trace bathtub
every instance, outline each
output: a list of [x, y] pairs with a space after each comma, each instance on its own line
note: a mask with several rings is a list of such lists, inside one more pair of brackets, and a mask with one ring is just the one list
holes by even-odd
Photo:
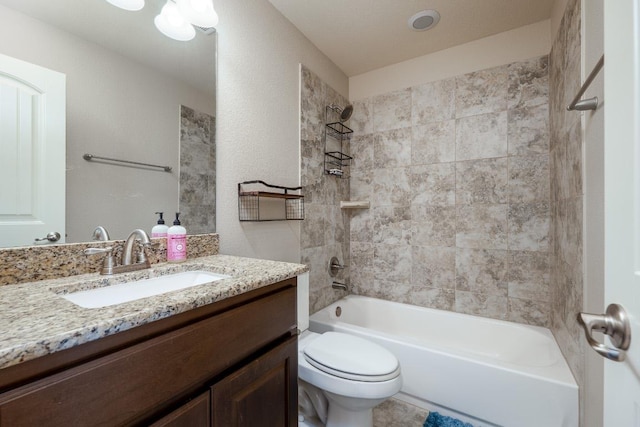
[[400, 361], [404, 384], [400, 392], [395, 398], [428, 410], [433, 410], [462, 419], [476, 426], [535, 427], [578, 427], [578, 387], [550, 331], [543, 328], [403, 304], [359, 296], [350, 295], [310, 316], [310, 330], [315, 332], [338, 331], [360, 336], [372, 340], [392, 351]]

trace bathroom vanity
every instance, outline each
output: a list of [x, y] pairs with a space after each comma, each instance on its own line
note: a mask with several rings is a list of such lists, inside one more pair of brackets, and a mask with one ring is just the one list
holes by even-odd
[[[10, 346], [10, 336], [0, 337], [0, 361], [8, 365], [0, 369], [0, 426], [39, 425], [89, 426], [94, 425], [222, 426], [246, 425], [281, 426], [297, 426], [297, 385], [296, 276], [303, 271], [304, 266], [282, 263], [220, 256], [198, 259], [197, 268], [221, 262], [227, 266], [232, 259], [237, 265], [223, 270], [234, 278], [181, 291], [116, 306], [93, 310], [96, 325], [87, 325], [87, 311], [55, 295], [65, 329], [75, 322], [82, 323], [81, 331], [101, 330], [100, 322], [110, 316], [110, 326], [104, 336], [40, 356], [32, 354], [28, 343], [34, 331], [25, 332], [23, 351], [16, 353]], [[47, 342], [52, 349], [67, 344], [66, 340], [83, 341], [84, 333], [70, 331], [65, 339], [52, 324], [48, 338], [42, 338], [39, 343]], [[142, 303], [151, 307], [145, 315], [161, 313], [162, 318], [131, 327], [124, 326], [132, 323], [126, 312], [136, 310]], [[19, 297], [20, 285], [0, 287], [0, 296], [4, 301]], [[59, 286], [58, 281], [33, 285], [41, 292], [49, 292]], [[40, 307], [43, 313], [33, 315], [52, 319], [46, 314], [54, 305]], [[25, 361], [9, 359], [21, 353]], [[68, 319], [73, 312], [82, 320]], [[116, 318], [129, 320], [124, 323], [114, 322]], [[252, 264], [250, 268], [242, 270], [242, 264]], [[275, 274], [269, 266], [280, 268]], [[176, 311], [168, 315], [164, 310]]]

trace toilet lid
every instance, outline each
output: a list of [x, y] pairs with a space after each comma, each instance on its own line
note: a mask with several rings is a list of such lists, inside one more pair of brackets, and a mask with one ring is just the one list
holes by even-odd
[[303, 350], [305, 358], [310, 364], [322, 371], [342, 378], [360, 381], [376, 382], [389, 380], [397, 377], [401, 371], [397, 358], [389, 351], [375, 343], [352, 335], [336, 332], [326, 332], [310, 343]]

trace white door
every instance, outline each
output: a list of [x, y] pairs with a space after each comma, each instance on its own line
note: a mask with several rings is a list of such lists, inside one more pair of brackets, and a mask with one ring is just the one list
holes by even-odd
[[[0, 247], [22, 246], [53, 241], [64, 242], [65, 224], [65, 132], [66, 78], [63, 74], [0, 54]], [[51, 233], [51, 239], [36, 241]], [[61, 236], [55, 239], [55, 232]]]
[[[616, 303], [622, 305], [629, 316], [632, 326], [630, 347], [623, 362], [605, 361], [604, 397], [604, 426], [609, 427], [640, 427], [640, 67], [638, 63], [640, 56], [639, 0], [604, 1], [605, 39], [605, 98], [604, 102], [605, 124], [605, 305]], [[607, 337], [607, 345], [612, 345]]]

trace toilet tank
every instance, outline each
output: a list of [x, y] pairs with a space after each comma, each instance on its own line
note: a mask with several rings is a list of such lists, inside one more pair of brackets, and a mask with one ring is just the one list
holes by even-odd
[[302, 332], [308, 329], [309, 325], [309, 273], [307, 272], [297, 276], [297, 321], [298, 329]]

